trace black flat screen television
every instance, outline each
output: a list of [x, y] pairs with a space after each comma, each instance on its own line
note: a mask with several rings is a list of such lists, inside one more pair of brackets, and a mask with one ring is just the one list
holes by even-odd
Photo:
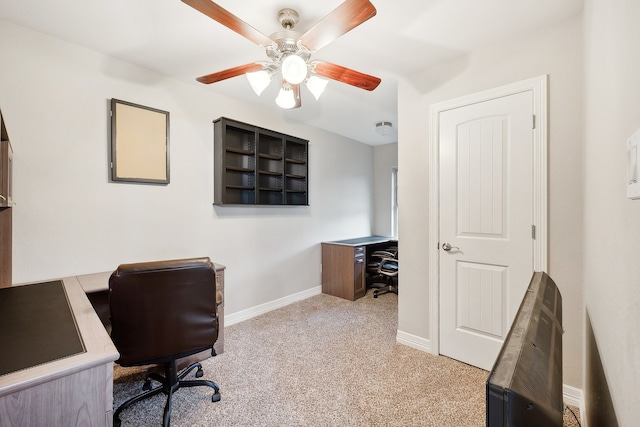
[[499, 354], [486, 382], [486, 427], [530, 427], [563, 426], [562, 366], [562, 297], [554, 281], [545, 272], [535, 272]]

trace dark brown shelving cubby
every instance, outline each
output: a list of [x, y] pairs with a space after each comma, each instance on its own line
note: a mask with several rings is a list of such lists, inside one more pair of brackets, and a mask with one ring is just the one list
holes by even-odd
[[285, 159], [286, 203], [290, 205], [308, 205], [308, 155], [307, 144], [302, 144], [297, 139], [285, 139]]
[[222, 117], [214, 121], [214, 205], [308, 205], [308, 141], [266, 129]]

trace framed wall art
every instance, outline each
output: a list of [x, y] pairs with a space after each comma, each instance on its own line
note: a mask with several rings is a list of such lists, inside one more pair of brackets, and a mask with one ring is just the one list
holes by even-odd
[[111, 154], [110, 165], [112, 181], [120, 181], [169, 185], [170, 179], [169, 154], [169, 112], [116, 99], [111, 99], [110, 107], [111, 125]]

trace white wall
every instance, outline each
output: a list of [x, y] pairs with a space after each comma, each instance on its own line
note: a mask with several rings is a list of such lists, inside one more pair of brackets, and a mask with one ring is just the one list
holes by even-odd
[[393, 236], [392, 223], [392, 198], [393, 194], [392, 185], [392, 169], [398, 166], [398, 147], [397, 143], [374, 146], [374, 201], [375, 209], [373, 234], [385, 236]]
[[549, 76], [549, 273], [558, 284], [563, 296], [564, 352], [564, 382], [575, 387], [581, 387], [582, 337], [583, 333], [582, 258], [583, 143], [582, 94], [582, 27], [580, 17], [524, 37], [514, 37], [479, 50], [461, 59], [426, 70], [399, 83], [399, 169], [402, 173], [399, 192], [400, 220], [399, 243], [403, 259], [402, 291], [399, 296], [399, 331], [425, 339], [429, 339], [428, 246], [428, 202], [429, 168], [428, 109], [431, 104], [545, 74]]
[[[0, 25], [0, 104], [14, 150], [13, 281], [17, 283], [112, 270], [120, 263], [207, 255], [216, 262], [226, 265], [226, 315], [320, 286], [320, 242], [371, 234], [373, 223], [372, 207], [373, 149], [367, 145], [284, 119], [280, 111], [259, 109], [216, 94], [195, 82], [185, 83], [167, 77], [2, 21]], [[213, 208], [213, 120], [222, 115], [309, 140], [310, 207]], [[114, 98], [170, 111], [171, 184], [165, 186], [108, 182], [108, 100]]]
[[[626, 199], [626, 141], [640, 126], [640, 51], [637, 44], [640, 39], [640, 3], [636, 0], [588, 0], [585, 6], [585, 84], [586, 92], [585, 173], [585, 264], [585, 303], [620, 426], [636, 426], [640, 417], [640, 406], [638, 402], [638, 387], [640, 383], [640, 250], [640, 200]], [[597, 395], [586, 398], [594, 404], [603, 397]]]

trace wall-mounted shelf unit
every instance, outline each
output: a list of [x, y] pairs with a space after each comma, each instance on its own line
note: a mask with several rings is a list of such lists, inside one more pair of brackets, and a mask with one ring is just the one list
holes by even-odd
[[308, 141], [223, 117], [214, 121], [214, 205], [308, 205]]

